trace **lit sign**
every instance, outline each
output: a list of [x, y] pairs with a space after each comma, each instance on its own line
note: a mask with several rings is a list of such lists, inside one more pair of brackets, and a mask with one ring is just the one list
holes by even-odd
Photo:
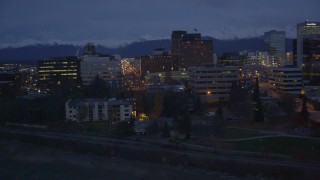
[[315, 26], [317, 24], [315, 23], [307, 23], [308, 26]]

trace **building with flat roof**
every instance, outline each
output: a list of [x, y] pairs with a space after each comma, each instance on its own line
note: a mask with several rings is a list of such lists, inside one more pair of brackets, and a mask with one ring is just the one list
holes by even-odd
[[303, 81], [305, 85], [318, 86], [320, 86], [320, 34], [318, 37], [304, 38], [302, 43], [304, 48], [303, 51], [303, 63], [302, 67], [303, 75]]
[[320, 86], [320, 72], [319, 74], [320, 68], [320, 22], [307, 21], [297, 24], [297, 39], [294, 43], [294, 51], [295, 49], [294, 56], [294, 63], [297, 67], [302, 68], [303, 72], [303, 81], [304, 85], [310, 85], [315, 86], [313, 85]]
[[200, 96], [203, 102], [225, 101], [229, 99], [231, 89], [232, 85], [238, 82], [238, 67], [230, 66], [219, 65], [209, 64], [203, 64], [196, 67], [190, 67], [188, 70], [189, 77], [188, 82], [188, 86], [192, 89], [192, 93]]
[[80, 67], [80, 63], [79, 59], [75, 56], [68, 56], [64, 57], [52, 57], [45, 60], [41, 61], [38, 62], [38, 86], [42, 89], [51, 89], [57, 86], [58, 85], [69, 84], [67, 85], [74, 84], [75, 86], [79, 85], [80, 81], [80, 70], [79, 72]]
[[98, 99], [79, 99], [73, 100], [69, 99], [65, 104], [66, 116], [66, 120], [69, 121], [85, 122], [102, 121], [110, 120], [115, 123], [122, 121], [130, 121], [132, 113], [133, 110], [131, 101], [124, 100], [108, 99], [110, 100]]
[[110, 87], [118, 88], [122, 86], [122, 84], [121, 61], [113, 58], [112, 56], [100, 56], [84, 55], [80, 64], [81, 70], [80, 69], [81, 75], [82, 85], [87, 86], [91, 84], [97, 76], [98, 76], [104, 80], [105, 80], [107, 86]]
[[304, 51], [306, 48], [304, 43], [304, 39], [312, 39], [315, 37], [319, 37], [320, 33], [320, 22], [316, 22], [310, 21], [307, 20], [306, 22], [300, 23], [297, 24], [297, 39], [295, 44], [296, 46], [296, 63], [297, 67], [302, 67], [302, 64], [304, 64]]
[[182, 37], [187, 34], [187, 32], [182, 30], [178, 30], [180, 31], [173, 31], [171, 35], [171, 46], [172, 44], [171, 54], [174, 56], [179, 56], [180, 54], [180, 42]]
[[185, 31], [173, 31], [172, 34], [172, 53], [171, 51], [172, 56], [178, 56], [178, 60], [179, 68], [183, 68], [187, 69], [188, 67], [197, 66], [203, 63], [213, 63], [213, 41], [211, 40], [202, 38], [200, 33], [188, 33]]
[[285, 54], [286, 53], [285, 46], [285, 31], [281, 31], [271, 30], [272, 31], [265, 32], [264, 35], [265, 51], [269, 53], [271, 55]]
[[145, 56], [141, 56], [141, 73], [143, 78], [146, 74], [160, 72], [168, 72], [176, 70], [178, 70], [178, 60], [177, 56], [173, 56], [171, 55], [163, 49], [155, 49], [155, 50], [152, 54]]
[[270, 69], [269, 80], [269, 84], [270, 88], [274, 90], [279, 94], [293, 94], [297, 95], [301, 93], [302, 85], [302, 73], [301, 68], [298, 68], [290, 66], [285, 66], [287, 67], [275, 68]]

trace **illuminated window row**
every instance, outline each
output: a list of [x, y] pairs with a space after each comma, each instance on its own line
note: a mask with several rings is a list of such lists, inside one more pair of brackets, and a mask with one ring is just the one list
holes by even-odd
[[65, 70], [39, 70], [39, 73], [46, 72], [75, 72], [78, 70], [72, 69], [67, 69]]
[[72, 62], [68, 61], [70, 62], [66, 61], [67, 62], [63, 61], [65, 62], [43, 62], [43, 64], [74, 64], [77, 62]]
[[76, 76], [78, 74], [76, 73], [63, 73], [60, 75], [67, 76]]
[[39, 69], [54, 68], [56, 66], [40, 66]]
[[54, 69], [63, 68], [75, 68], [78, 66], [58, 66], [60, 67], [54, 66], [39, 66], [39, 69], [51, 69], [56, 68]]

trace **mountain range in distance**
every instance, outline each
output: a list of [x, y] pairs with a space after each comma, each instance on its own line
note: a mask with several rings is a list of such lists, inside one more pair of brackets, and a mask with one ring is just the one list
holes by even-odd
[[[40, 60], [43, 60], [50, 57], [65, 56], [70, 56], [81, 55], [83, 52], [83, 46], [59, 44], [48, 45], [44, 44], [35, 44], [22, 47], [12, 47], [4, 48], [0, 49], [0, 63], [29, 63], [33, 64]], [[124, 57], [134, 57], [139, 56], [148, 55], [152, 53], [154, 49], [159, 48], [163, 48], [168, 51], [172, 50], [171, 49], [171, 39], [164, 39], [160, 40], [147, 40], [136, 42], [131, 43], [127, 45], [114, 48], [108, 48], [101, 45], [97, 45], [96, 50], [103, 54], [118, 54]], [[248, 38], [244, 39], [222, 40], [215, 39], [210, 37], [206, 37], [206, 39], [212, 39], [214, 46], [214, 53], [216, 53], [218, 57], [227, 52], [238, 52], [243, 50], [260, 51], [264, 51], [264, 42], [263, 38]], [[286, 51], [291, 52], [293, 48], [293, 39], [286, 38]]]

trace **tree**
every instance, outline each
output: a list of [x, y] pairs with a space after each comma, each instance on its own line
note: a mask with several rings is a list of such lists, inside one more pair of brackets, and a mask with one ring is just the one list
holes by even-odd
[[159, 130], [158, 124], [156, 120], [155, 120], [151, 121], [151, 122], [148, 128], [149, 129], [149, 133], [152, 134], [158, 134]]
[[87, 90], [87, 95], [92, 98], [110, 98], [110, 92], [108, 87], [107, 86], [105, 81], [97, 75], [93, 81], [89, 86]]
[[254, 119], [255, 121], [260, 122], [264, 121], [264, 114], [263, 110], [260, 96], [259, 83], [258, 77], [256, 77], [256, 83], [253, 99], [256, 103], [256, 107], [254, 111]]
[[224, 119], [223, 110], [223, 108], [221, 104], [219, 104], [216, 110], [216, 115], [217, 119], [222, 120]]
[[185, 113], [179, 118], [178, 119], [178, 127], [179, 131], [185, 134], [185, 139], [190, 139], [191, 135], [192, 125], [191, 119], [189, 115], [190, 114]]
[[251, 98], [247, 98], [246, 100], [239, 104], [236, 110], [235, 111], [239, 113], [237, 114], [245, 119], [250, 120], [252, 117], [253, 112], [252, 110], [252, 106], [249, 105], [253, 102], [249, 99]]
[[116, 135], [123, 136], [128, 136], [134, 134], [134, 130], [132, 124], [131, 126], [130, 122], [126, 121], [121, 121], [123, 122], [119, 122], [116, 127]]
[[13, 122], [15, 120], [15, 116], [21, 114], [21, 113], [16, 111], [16, 108], [18, 104], [17, 105], [16, 100], [15, 98], [7, 97], [0, 97], [0, 125], [3, 124], [5, 124], [7, 122]]
[[166, 138], [170, 137], [170, 131], [169, 127], [167, 123], [167, 121], [165, 121], [162, 131], [162, 135], [160, 135], [164, 138]]
[[284, 118], [285, 117], [286, 117], [288, 116], [284, 116], [282, 113], [282, 111], [277, 104], [273, 104], [275, 105], [268, 106], [266, 109], [266, 117], [267, 117], [269, 121], [274, 122], [278, 122]]
[[264, 114], [261, 102], [260, 100], [256, 102], [256, 108], [254, 114], [254, 120], [258, 122], [260, 122], [264, 121]]
[[136, 119], [132, 117], [132, 114], [130, 117], [130, 122], [129, 120], [130, 125], [134, 128], [135, 127], [135, 123]]
[[251, 104], [248, 94], [247, 90], [241, 87], [234, 83], [231, 88], [229, 101], [231, 106], [232, 111], [236, 113], [234, 114], [240, 115], [244, 118], [251, 118], [252, 110], [252, 108], [247, 104]]
[[215, 136], [219, 137], [223, 137], [225, 131], [225, 127], [226, 127], [225, 121], [216, 121], [214, 125], [212, 127], [214, 137]]
[[280, 99], [279, 104], [281, 108], [288, 116], [289, 117], [294, 113], [295, 109], [295, 100], [293, 96], [291, 95], [284, 95], [280, 97]]
[[81, 121], [83, 121], [87, 118], [88, 114], [88, 110], [89, 112], [88, 107], [86, 104], [85, 104], [81, 105], [81, 106], [79, 110], [79, 120]]
[[203, 104], [199, 95], [197, 95], [195, 96], [194, 105], [194, 112], [199, 113], [197, 114], [201, 114], [202, 113], [204, 108], [203, 105]]
[[230, 93], [230, 103], [233, 104], [237, 104], [242, 102], [246, 100], [248, 96], [248, 95], [247, 91], [236, 84], [234, 83], [231, 88]]
[[170, 92], [166, 92], [163, 97], [163, 104], [162, 115], [166, 117], [173, 117], [176, 113], [177, 115], [176, 109], [176, 105], [175, 107], [176, 102], [176, 98], [174, 94], [175, 93]]
[[151, 113], [155, 105], [155, 96], [153, 96], [149, 94], [144, 93], [142, 97], [143, 105], [144, 112], [145, 112], [149, 114]]
[[185, 88], [185, 92], [188, 96], [191, 95], [192, 91], [193, 90], [189, 87], [188, 82], [188, 80], [184, 79], [183, 81], [182, 79]]
[[301, 115], [303, 119], [306, 123], [309, 121], [309, 117], [310, 115], [307, 108], [307, 97], [304, 95], [302, 95], [303, 104], [302, 105], [302, 109], [300, 113], [300, 117]]

